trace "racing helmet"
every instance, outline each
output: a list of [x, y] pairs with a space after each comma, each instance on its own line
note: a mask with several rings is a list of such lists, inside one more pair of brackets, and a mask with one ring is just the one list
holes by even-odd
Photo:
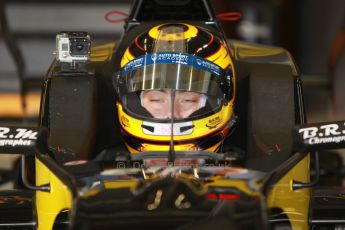
[[233, 108], [235, 93], [235, 79], [232, 60], [224, 40], [207, 29], [194, 25], [182, 23], [169, 23], [155, 26], [137, 36], [125, 51], [120, 63], [121, 67], [119, 72], [114, 76], [114, 84], [120, 99], [117, 103], [118, 117], [126, 146], [131, 153], [136, 153], [144, 151], [168, 151], [173, 141], [174, 151], [204, 151], [217, 152], [221, 147], [223, 141], [235, 123]]

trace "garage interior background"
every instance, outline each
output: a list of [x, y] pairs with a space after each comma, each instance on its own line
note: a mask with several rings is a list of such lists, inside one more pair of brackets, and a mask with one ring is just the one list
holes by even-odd
[[[242, 16], [241, 20], [234, 22], [222, 22], [223, 28], [229, 38], [283, 47], [290, 51], [295, 59], [300, 69], [304, 86], [305, 101], [308, 122], [313, 122], [335, 120], [344, 120], [345, 102], [344, 89], [345, 83], [345, 65], [345, 0], [212, 0], [215, 7], [216, 13], [231, 12], [240, 12]], [[128, 12], [132, 1], [128, 0], [0, 0], [0, 4], [4, 7], [4, 11], [0, 11], [1, 24], [0, 45], [0, 124], [17, 122], [20, 116], [27, 116], [21, 123], [35, 124], [38, 113], [38, 106], [29, 104], [31, 99], [39, 97], [39, 89], [44, 76], [54, 57], [53, 53], [55, 49], [55, 35], [60, 31], [89, 31], [94, 45], [111, 40], [118, 40], [122, 31], [123, 23], [108, 23], [104, 17], [107, 12], [114, 10]], [[1, 168], [10, 169], [16, 156], [0, 157]], [[20, 92], [24, 89], [27, 96], [27, 104], [26, 111], [22, 110], [20, 96]], [[22, 56], [11, 53], [9, 47], [16, 43]], [[18, 115], [18, 119], [10, 114], [5, 113], [10, 110]], [[20, 76], [24, 79], [24, 88], [21, 87]], [[3, 22], [6, 17], [8, 25], [7, 29]]]

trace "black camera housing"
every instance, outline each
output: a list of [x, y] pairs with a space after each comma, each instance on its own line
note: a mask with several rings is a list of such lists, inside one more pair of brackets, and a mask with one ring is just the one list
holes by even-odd
[[73, 56], [81, 56], [88, 55], [90, 52], [90, 40], [88, 34], [85, 32], [67, 32], [70, 42], [70, 55]]
[[89, 33], [85, 32], [64, 31], [57, 34], [56, 39], [56, 59], [61, 63], [73, 63], [86, 62], [89, 60], [91, 52], [91, 43]]

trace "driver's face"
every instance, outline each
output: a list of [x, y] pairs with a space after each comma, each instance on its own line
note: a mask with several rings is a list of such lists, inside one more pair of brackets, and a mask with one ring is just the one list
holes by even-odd
[[[171, 90], [149, 90], [143, 92], [142, 97], [142, 106], [148, 110], [154, 118], [163, 119], [170, 119], [172, 115], [171, 110], [172, 106], [171, 95]], [[186, 118], [190, 116], [194, 112], [199, 109], [200, 105], [201, 96], [199, 93], [183, 91], [175, 91], [174, 110], [174, 118], [179, 119]]]

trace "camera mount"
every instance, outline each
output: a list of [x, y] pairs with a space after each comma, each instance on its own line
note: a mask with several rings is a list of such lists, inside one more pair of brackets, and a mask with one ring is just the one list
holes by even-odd
[[91, 45], [89, 33], [85, 32], [74, 32], [70, 31], [68, 32], [61, 32], [57, 34], [56, 39], [56, 49], [55, 56], [56, 54], [56, 59], [60, 64], [62, 71], [69, 72], [81, 71], [85, 69], [85, 66], [88, 62], [90, 58], [91, 48], [90, 50]]

